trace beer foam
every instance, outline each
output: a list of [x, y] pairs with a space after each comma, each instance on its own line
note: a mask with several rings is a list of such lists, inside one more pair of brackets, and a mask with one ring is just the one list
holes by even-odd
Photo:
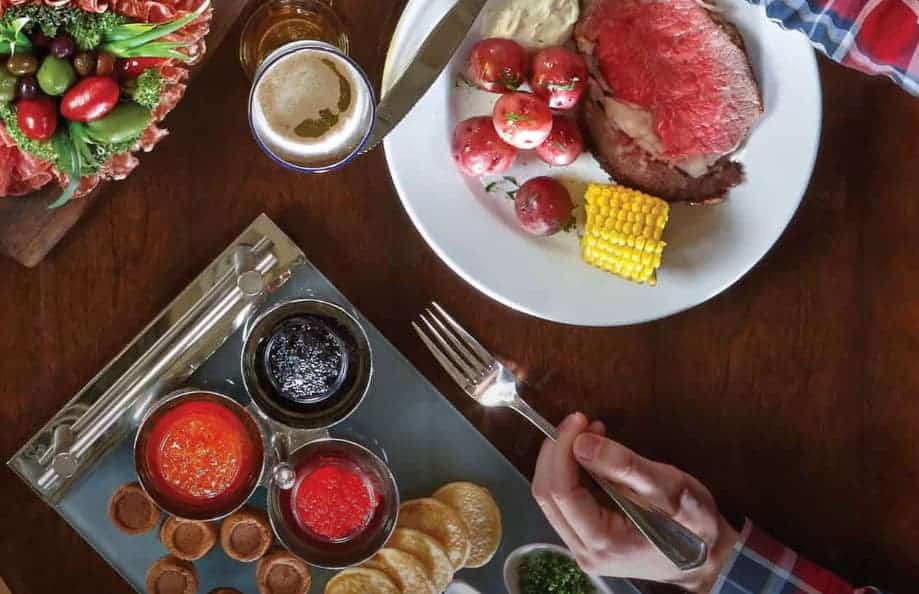
[[282, 57], [268, 67], [256, 83], [251, 110], [256, 134], [265, 146], [283, 160], [306, 167], [321, 167], [336, 164], [356, 149], [372, 125], [372, 96], [368, 85], [356, 67], [347, 60], [330, 52], [313, 49], [302, 49]]

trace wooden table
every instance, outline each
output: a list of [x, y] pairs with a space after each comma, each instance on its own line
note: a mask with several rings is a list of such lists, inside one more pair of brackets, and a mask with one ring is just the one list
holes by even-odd
[[[173, 133], [66, 238], [43, 264], [30, 271], [10, 261], [0, 262], [0, 457], [5, 460], [258, 214], [265, 211], [291, 234], [318, 267], [526, 473], [531, 473], [539, 436], [510, 415], [472, 409], [409, 330], [409, 322], [428, 299], [437, 298], [481, 337], [519, 365], [539, 391], [535, 404], [554, 421], [576, 408], [606, 421], [613, 435], [642, 452], [685, 468], [709, 485], [729, 518], [751, 517], [768, 531], [857, 583], [873, 583], [903, 594], [914, 592], [919, 574], [919, 325], [919, 103], [885, 81], [870, 79], [822, 61], [825, 107], [823, 144], [810, 192], [787, 233], [762, 264], [733, 289], [709, 303], [671, 319], [631, 328], [579, 329], [545, 322], [510, 311], [475, 292], [439, 261], [411, 225], [388, 178], [382, 151], [366, 156], [342, 172], [309, 178], [280, 170], [258, 151], [245, 124], [246, 82], [236, 62], [237, 27], [166, 123]], [[52, 511], [4, 467], [0, 471], [0, 572], [15, 594], [65, 592], [128, 593], [131, 589]], [[338, 1], [352, 33], [353, 53], [378, 83], [389, 38], [402, 2]]]

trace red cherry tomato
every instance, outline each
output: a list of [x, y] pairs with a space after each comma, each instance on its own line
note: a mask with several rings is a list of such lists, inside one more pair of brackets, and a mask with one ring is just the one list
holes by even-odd
[[586, 62], [582, 56], [571, 50], [561, 47], [543, 49], [533, 58], [533, 73], [531, 85], [535, 94], [546, 100], [551, 108], [561, 110], [569, 110], [574, 108], [578, 103], [586, 90], [588, 73]]
[[480, 41], [472, 48], [466, 64], [466, 75], [469, 81], [479, 88], [491, 92], [500, 93], [515, 91], [527, 80], [528, 58], [526, 51], [517, 42], [507, 39], [493, 38]]
[[553, 235], [567, 226], [572, 220], [573, 205], [568, 191], [557, 181], [548, 177], [538, 177], [528, 181], [521, 186], [515, 197], [515, 211], [519, 221], [524, 229], [535, 235], [546, 236]]
[[550, 134], [553, 122], [551, 111], [545, 102], [531, 93], [517, 92], [504, 95], [496, 102], [493, 113], [493, 120], [494, 126], [500, 137], [509, 144], [520, 149], [533, 149], [543, 143]]
[[70, 120], [82, 122], [94, 121], [108, 114], [117, 104], [120, 93], [119, 85], [114, 79], [104, 76], [91, 76], [83, 79], [66, 92], [61, 101], [61, 112], [64, 117]]
[[459, 123], [455, 129], [452, 142], [452, 152], [453, 158], [461, 172], [469, 176], [495, 175], [505, 172], [513, 163], [517, 153], [516, 149], [503, 141], [498, 135], [489, 117], [474, 117]]
[[53, 136], [57, 126], [58, 115], [55, 104], [48, 96], [42, 96], [32, 99], [20, 99], [17, 103], [17, 122], [24, 135], [32, 140], [48, 140]]
[[574, 162], [583, 151], [584, 147], [583, 137], [577, 124], [573, 118], [554, 114], [552, 131], [547, 139], [535, 149], [537, 154], [547, 164], [555, 166], [567, 166]]
[[124, 58], [116, 60], [115, 70], [119, 77], [124, 80], [131, 80], [136, 78], [145, 71], [163, 63], [168, 59], [155, 57], [136, 57], [132, 58]]

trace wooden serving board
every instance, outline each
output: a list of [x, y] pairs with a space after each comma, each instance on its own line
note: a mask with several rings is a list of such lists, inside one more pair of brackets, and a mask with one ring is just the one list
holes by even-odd
[[[36, 266], [95, 203], [106, 194], [114, 182], [101, 183], [92, 193], [55, 210], [48, 210], [47, 206], [60, 195], [61, 188], [53, 182], [27, 196], [0, 198], [0, 254], [11, 257], [27, 267]], [[221, 44], [236, 21], [245, 10], [250, 0], [212, 0], [214, 10], [210, 31], [206, 39], [207, 51], [205, 58], [192, 69], [192, 77], [197, 72]]]

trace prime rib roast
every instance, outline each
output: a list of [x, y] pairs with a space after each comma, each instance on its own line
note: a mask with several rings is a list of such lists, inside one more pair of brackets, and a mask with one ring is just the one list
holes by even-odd
[[581, 116], [588, 143], [600, 164], [616, 181], [671, 201], [710, 202], [721, 200], [730, 189], [744, 180], [742, 165], [730, 159], [747, 138], [763, 111], [760, 93], [741, 36], [735, 27], [699, 0], [586, 0], [574, 35], [579, 51], [587, 58], [590, 74], [588, 93]]

